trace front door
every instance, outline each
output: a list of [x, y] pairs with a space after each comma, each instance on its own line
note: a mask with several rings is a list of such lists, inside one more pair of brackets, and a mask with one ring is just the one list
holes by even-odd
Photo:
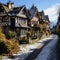
[[15, 27], [15, 18], [11, 18], [11, 27]]

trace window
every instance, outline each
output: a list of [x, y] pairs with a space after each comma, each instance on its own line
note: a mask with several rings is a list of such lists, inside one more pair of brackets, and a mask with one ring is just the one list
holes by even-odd
[[26, 31], [22, 29], [21, 31], [21, 35], [25, 35], [25, 33]]

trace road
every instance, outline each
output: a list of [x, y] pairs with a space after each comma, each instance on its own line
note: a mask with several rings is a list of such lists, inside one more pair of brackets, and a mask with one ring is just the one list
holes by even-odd
[[58, 50], [56, 49], [58, 49], [57, 45], [58, 39], [57, 35], [53, 35], [53, 37], [50, 43], [45, 46], [44, 47], [41, 52], [42, 53], [37, 54], [39, 55], [33, 60], [59, 60], [58, 55]]

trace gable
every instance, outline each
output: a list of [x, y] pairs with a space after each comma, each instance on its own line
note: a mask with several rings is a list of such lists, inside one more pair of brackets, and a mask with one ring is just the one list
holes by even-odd
[[0, 12], [8, 12], [9, 10], [7, 6], [3, 4], [0, 3]]
[[31, 19], [34, 21], [38, 21], [39, 20], [37, 16], [36, 18], [35, 16]]
[[36, 7], [34, 5], [30, 10], [30, 14], [29, 18], [32, 19], [34, 18], [32, 17], [38, 17], [38, 11]]
[[30, 20], [38, 21], [39, 19], [38, 12], [35, 12], [35, 13], [32, 19]]
[[17, 15], [17, 16], [25, 18], [27, 18], [26, 10], [25, 7], [22, 7], [22, 8]]

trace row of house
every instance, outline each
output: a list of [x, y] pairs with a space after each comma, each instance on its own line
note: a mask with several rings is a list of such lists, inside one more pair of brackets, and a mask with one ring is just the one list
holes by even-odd
[[[39, 12], [36, 6], [32, 5], [33, 6], [29, 9], [27, 9], [25, 5], [18, 7], [14, 7], [14, 3], [11, 3], [10, 1], [8, 2], [6, 3], [8, 4], [0, 3], [0, 26], [3, 26], [4, 28], [4, 32], [7, 34], [8, 31], [11, 30], [16, 31], [17, 32], [17, 36], [22, 36], [26, 35], [26, 31], [29, 30], [33, 31], [32, 32], [32, 35], [35, 35], [38, 37], [39, 35], [40, 30], [39, 32], [40, 27], [40, 24], [43, 24], [45, 29], [44, 29], [45, 31], [46, 27], [48, 27], [47, 31], [49, 28], [49, 23], [50, 23], [48, 15], [46, 15], [45, 16], [44, 11]], [[34, 30], [36, 32], [33, 34]], [[46, 25], [46, 26], [45, 27], [45, 25]]]

